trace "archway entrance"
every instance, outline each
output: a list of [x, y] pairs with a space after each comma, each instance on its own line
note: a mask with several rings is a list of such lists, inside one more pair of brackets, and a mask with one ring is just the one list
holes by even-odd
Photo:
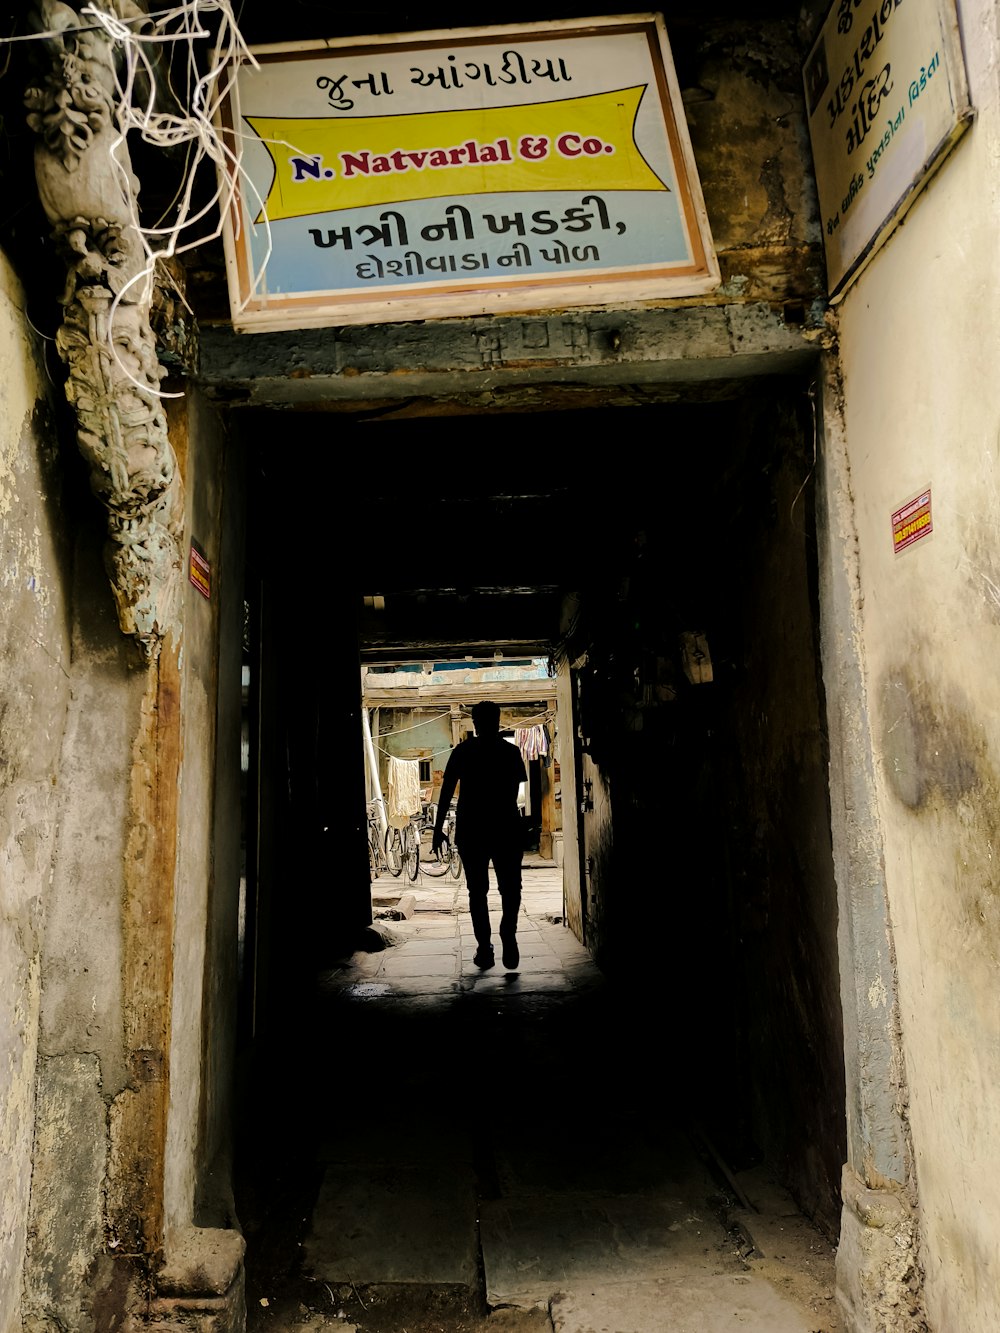
[[[571, 934], [627, 1003], [617, 1009], [635, 1076], [671, 1123], [695, 1127], [716, 1169], [734, 1174], [765, 1162], [830, 1240], [837, 1227], [839, 1171], [845, 1156], [843, 1066], [823, 711], [817, 650], [812, 493], [813, 440], [809, 382], [796, 378], [726, 385], [705, 401], [613, 409], [427, 416], [422, 408], [399, 420], [326, 413], [242, 414], [240, 434], [261, 465], [267, 504], [254, 515], [261, 718], [256, 875], [252, 888], [260, 942], [252, 1086], [276, 1088], [291, 1136], [307, 1102], [353, 1096], [346, 1065], [411, 1039], [406, 1023], [393, 1034], [390, 1002], [375, 1038], [350, 1029], [358, 1010], [347, 1004], [308, 1055], [308, 1089], [287, 1090], [287, 1053], [305, 1033], [316, 1040], [314, 981], [342, 966], [370, 919], [357, 667], [363, 662], [534, 651], [557, 660], [571, 722], [573, 852], [569, 859]], [[599, 1136], [618, 1133], [606, 1100], [581, 1090], [572, 1110], [561, 1102], [550, 1126], [564, 1140], [569, 1122]], [[611, 1079], [609, 1054], [562, 1030], [539, 1048], [562, 1069], [558, 1049], [574, 1049], [592, 1090]], [[443, 1066], [428, 1057], [434, 1099], [445, 1095], [449, 1072], [466, 1068], [445, 1018], [439, 1032], [425, 1013], [419, 1043], [451, 1053]], [[288, 521], [304, 503], [302, 460], [325, 479], [321, 520], [310, 487], [308, 523]], [[324, 837], [333, 822], [358, 829], [357, 855]], [[314, 651], [303, 651], [303, 630], [322, 624]], [[294, 419], [295, 452], [274, 448]], [[587, 1139], [573, 1134], [575, 1157], [582, 1172]]]

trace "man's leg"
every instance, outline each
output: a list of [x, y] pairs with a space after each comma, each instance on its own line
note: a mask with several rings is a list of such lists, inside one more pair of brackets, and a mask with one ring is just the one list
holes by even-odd
[[489, 858], [488, 851], [479, 847], [465, 844], [459, 848], [466, 880], [470, 913], [477, 946], [477, 962], [480, 955], [492, 954], [491, 925], [488, 906], [489, 868]]
[[495, 849], [493, 862], [502, 904], [502, 914], [499, 932], [503, 947], [503, 962], [505, 967], [516, 968], [519, 963], [519, 951], [516, 940], [516, 936], [522, 892], [521, 869], [522, 851], [519, 838], [516, 843], [510, 843]]

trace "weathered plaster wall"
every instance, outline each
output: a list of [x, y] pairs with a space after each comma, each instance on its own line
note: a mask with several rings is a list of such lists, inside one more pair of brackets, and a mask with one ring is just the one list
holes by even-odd
[[[239, 719], [242, 606], [241, 520], [223, 536], [224, 454], [216, 414], [194, 399], [171, 411], [171, 431], [181, 466], [197, 479], [188, 492], [188, 525], [207, 552], [216, 581], [210, 603], [191, 588], [185, 608], [184, 647], [171, 637], [150, 668], [118, 627], [102, 564], [103, 516], [83, 485], [74, 495], [75, 570], [71, 658], [66, 656], [71, 695], [59, 759], [59, 783], [64, 793], [41, 962], [43, 994], [25, 1309], [32, 1326], [72, 1328], [77, 1333], [117, 1326], [135, 1300], [149, 1296], [155, 1263], [163, 1256], [153, 1310], [176, 1317], [193, 1302], [219, 1330], [242, 1326], [242, 1247], [228, 1198], [232, 1076], [235, 1053], [237, 914], [239, 883]], [[230, 738], [229, 775], [216, 771], [216, 736]], [[232, 683], [224, 701], [217, 688], [222, 658]], [[226, 607], [220, 605], [223, 571], [233, 584]]]
[[[237, 984], [236, 961], [240, 850], [239, 746], [240, 668], [243, 589], [239, 492], [233, 498], [235, 524], [229, 533], [222, 517], [227, 512], [225, 439], [217, 415], [196, 392], [189, 392], [171, 408], [171, 439], [184, 467], [188, 508], [186, 530], [201, 548], [210, 566], [210, 598], [206, 598], [186, 579], [184, 594], [184, 644], [180, 699], [182, 736], [170, 1063], [170, 1105], [166, 1146], [165, 1205], [167, 1234], [194, 1223], [206, 1172], [226, 1149], [229, 1127], [219, 1112], [228, 1109], [235, 1048]], [[220, 640], [222, 623], [228, 626], [224, 651]], [[213, 1201], [216, 1210], [225, 1211], [224, 1197]]]
[[187, 503], [185, 530], [201, 549], [210, 567], [208, 598], [185, 580], [179, 711], [181, 753], [177, 815], [176, 889], [174, 903], [169, 1068], [170, 1095], [164, 1147], [164, 1264], [157, 1276], [157, 1312], [176, 1315], [189, 1307], [214, 1316], [213, 1329], [242, 1329], [244, 1244], [236, 1222], [231, 1183], [238, 988], [237, 961], [241, 831], [240, 778], [241, 665], [243, 620], [243, 497], [238, 463], [227, 449], [227, 438], [216, 413], [195, 390], [170, 403], [170, 437], [185, 476]]
[[801, 86], [801, 58], [797, 32], [788, 23], [704, 22], [700, 19], [678, 29], [674, 44], [685, 101], [685, 109], [723, 279], [719, 294], [712, 298], [777, 300], [820, 292], [822, 281], [818, 212]]
[[[180, 704], [182, 743], [178, 821], [177, 878], [173, 940], [173, 986], [170, 1040], [170, 1089], [164, 1186], [167, 1249], [176, 1230], [192, 1223], [194, 1213], [204, 1009], [209, 881], [211, 872], [211, 793], [214, 768], [216, 671], [215, 631], [219, 589], [206, 601], [189, 582], [184, 591], [184, 641]], [[191, 418], [189, 401], [171, 405], [171, 439], [184, 473], [188, 508], [186, 531], [204, 551], [209, 564], [217, 568], [219, 485], [218, 468], [212, 465], [210, 442], [203, 440]]]
[[863, 602], [851, 474], [843, 422], [841, 383], [835, 357], [826, 358], [817, 379], [818, 424], [817, 531], [823, 672], [830, 754], [831, 835], [838, 890], [838, 933], [844, 1030], [847, 1160], [843, 1168], [840, 1242], [837, 1253], [838, 1297], [852, 1333], [887, 1328], [918, 1331], [925, 1328], [921, 1269], [915, 1245], [916, 1215], [905, 1067], [900, 1037], [897, 983], [875, 775], [861, 626]]
[[[1000, 1325], [1000, 1292], [992, 1269], [1000, 1234], [1000, 1018], [996, 986], [1000, 949], [1000, 736], [995, 723], [1000, 711], [1000, 380], [998, 215], [1000, 208], [997, 10], [994, 5], [974, 0], [960, 6], [975, 122], [839, 308], [847, 456], [855, 502], [861, 601], [858, 612], [892, 932], [883, 959], [894, 941], [929, 1320], [932, 1327], [984, 1333]], [[929, 483], [933, 496], [934, 534], [897, 555], [891, 545], [890, 514]], [[874, 967], [866, 980], [874, 1009], [892, 1000]]]
[[42, 940], [61, 795], [59, 755], [70, 688], [67, 614], [68, 556], [62, 537], [61, 466], [41, 348], [26, 322], [24, 295], [5, 258], [0, 254], [0, 1333], [20, 1333], [22, 1272], [25, 1255], [39, 1034]]
[[65, 659], [71, 698], [57, 764], [61, 803], [57, 843], [48, 892], [42, 958], [43, 992], [25, 1301], [26, 1317], [44, 1328], [50, 1320], [86, 1333], [98, 1326], [92, 1298], [110, 1274], [100, 1257], [105, 1245], [130, 1251], [136, 1230], [125, 1198], [135, 1187], [128, 1170], [132, 1160], [126, 1124], [144, 1102], [144, 1089], [155, 1085], [154, 1066], [139, 1054], [142, 1047], [125, 1001], [122, 978], [128, 952], [123, 916], [130, 831], [128, 794], [133, 742], [140, 725], [145, 673], [137, 669], [137, 651], [120, 633], [102, 562], [103, 516], [83, 483], [73, 494], [69, 530], [74, 537], [72, 646]]

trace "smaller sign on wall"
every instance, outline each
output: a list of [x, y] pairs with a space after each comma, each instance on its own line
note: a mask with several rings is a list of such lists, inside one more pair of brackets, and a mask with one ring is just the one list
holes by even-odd
[[921, 539], [930, 535], [933, 530], [931, 507], [931, 491], [929, 486], [892, 514], [892, 530], [894, 550], [897, 554]]
[[208, 600], [211, 595], [211, 567], [201, 547], [192, 539], [190, 546], [189, 575], [189, 582]]
[[954, 0], [854, 0], [835, 0], [806, 62], [803, 74], [827, 265], [828, 293], [835, 304], [890, 234], [972, 118]]

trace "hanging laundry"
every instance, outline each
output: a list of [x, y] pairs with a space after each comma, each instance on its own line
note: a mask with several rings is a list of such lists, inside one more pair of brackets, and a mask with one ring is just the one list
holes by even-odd
[[548, 753], [548, 739], [545, 729], [540, 725], [534, 725], [527, 728], [515, 728], [515, 741], [525, 761], [535, 760]]
[[389, 825], [396, 828], [404, 828], [412, 815], [419, 815], [422, 809], [419, 779], [419, 760], [403, 760], [389, 755], [388, 762], [386, 803], [386, 814]]

